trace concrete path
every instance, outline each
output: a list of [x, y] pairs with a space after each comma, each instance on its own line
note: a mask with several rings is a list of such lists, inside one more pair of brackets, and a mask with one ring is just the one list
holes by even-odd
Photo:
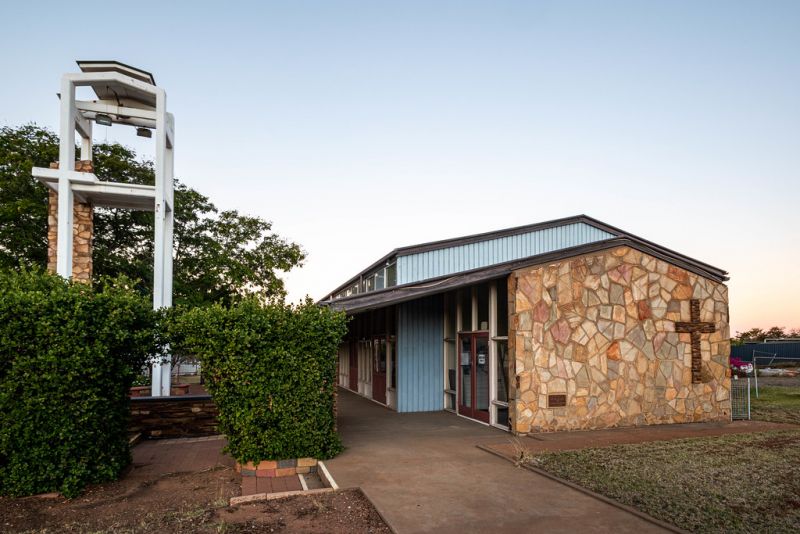
[[360, 486], [398, 533], [423, 532], [592, 532], [637, 533], [664, 532], [661, 528], [634, 515], [530, 471], [514, 467], [511, 463], [477, 448], [477, 444], [497, 443], [509, 437], [507, 433], [444, 412], [399, 414], [344, 390], [339, 391], [339, 427], [346, 449], [340, 456], [325, 463], [340, 487]]

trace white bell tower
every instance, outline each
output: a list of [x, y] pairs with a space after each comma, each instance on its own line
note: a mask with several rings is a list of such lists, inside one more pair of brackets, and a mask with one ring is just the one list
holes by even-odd
[[[63, 74], [61, 81], [60, 106], [60, 144], [58, 169], [33, 167], [32, 175], [58, 193], [56, 272], [63, 277], [70, 279], [73, 273], [73, 205], [75, 200], [95, 206], [151, 211], [155, 213], [153, 304], [154, 310], [172, 306], [174, 128], [174, 116], [166, 110], [166, 92], [156, 85], [151, 73], [114, 61], [77, 61], [81, 72]], [[86, 160], [92, 159], [92, 122], [103, 125], [121, 124], [135, 127], [138, 135], [150, 138], [155, 130], [155, 186], [149, 186], [97, 180], [95, 173], [75, 171], [76, 130], [81, 138], [81, 156]], [[171, 365], [167, 357], [165, 362], [154, 363], [152, 370], [152, 396], [169, 396]], [[76, 100], [76, 88], [80, 86], [90, 86], [97, 100]]]

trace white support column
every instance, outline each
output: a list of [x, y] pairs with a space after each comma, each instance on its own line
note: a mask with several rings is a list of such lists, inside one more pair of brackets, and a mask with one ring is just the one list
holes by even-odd
[[166, 128], [167, 120], [165, 108], [166, 104], [166, 96], [163, 90], [158, 90], [156, 98], [156, 141], [155, 176], [155, 214], [154, 257], [154, 285], [153, 301], [154, 309], [159, 309], [164, 306], [164, 250], [165, 224], [167, 208], [165, 194], [166, 190], [165, 185], [166, 149]]
[[[167, 231], [167, 220], [172, 221], [170, 202], [167, 179], [171, 187], [171, 170], [167, 172], [168, 164], [171, 168], [172, 158], [167, 156], [167, 127], [168, 119], [166, 111], [166, 94], [162, 89], [158, 89], [156, 95], [156, 145], [155, 178], [155, 212], [153, 292], [153, 306], [156, 310], [171, 305], [171, 290], [165, 287], [166, 275], [166, 249], [168, 236], [170, 243], [170, 261], [171, 259], [171, 229]], [[171, 364], [169, 354], [163, 354], [163, 359], [153, 363], [151, 393], [154, 396], [170, 396], [170, 386]]]
[[92, 123], [89, 121], [85, 121], [85, 125], [82, 127], [85, 131], [81, 133], [81, 159], [91, 161], [93, 160], [92, 151]]
[[164, 244], [163, 259], [164, 267], [163, 274], [164, 278], [163, 287], [163, 306], [172, 308], [173, 278], [173, 252], [174, 230], [174, 148], [175, 127], [174, 117], [171, 113], [167, 113], [167, 125], [169, 134], [166, 138], [164, 177], [165, 198], [168, 209], [165, 213]]
[[497, 304], [498, 298], [496, 281], [489, 282], [489, 359], [490, 365], [489, 376], [490, 414], [490, 424], [497, 424], [497, 407], [494, 403], [497, 399], [497, 343], [493, 340], [497, 335]]
[[71, 80], [64, 76], [61, 83], [59, 168], [60, 173], [58, 185], [58, 206], [57, 253], [56, 270], [59, 275], [67, 279], [71, 279], [72, 273], [73, 217], [73, 194], [67, 172], [75, 170], [75, 109], [73, 103], [75, 96], [75, 88]]

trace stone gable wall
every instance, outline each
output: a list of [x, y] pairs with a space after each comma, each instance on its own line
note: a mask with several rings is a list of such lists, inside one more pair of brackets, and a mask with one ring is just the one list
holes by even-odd
[[[514, 358], [510, 418], [513, 432], [518, 433], [730, 419], [730, 375], [728, 364], [730, 349], [727, 287], [628, 247], [620, 247], [549, 264], [518, 270], [509, 277], [510, 326], [509, 349]], [[701, 321], [713, 322], [716, 332], [700, 335], [702, 360], [701, 383], [692, 383], [690, 334], [675, 332], [675, 322], [690, 321], [690, 300], [699, 299]], [[565, 407], [547, 407], [564, 400], [549, 395], [566, 395]]]

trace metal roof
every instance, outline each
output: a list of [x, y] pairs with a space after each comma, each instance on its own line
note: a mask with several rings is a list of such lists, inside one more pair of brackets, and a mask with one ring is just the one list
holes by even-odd
[[[622, 245], [626, 245], [710, 279], [721, 282], [729, 280], [726, 271], [686, 256], [584, 215], [576, 216], [467, 236], [398, 248], [378, 260], [330, 293], [319, 303], [350, 311], [361, 311], [415, 298], [507, 275], [514, 270], [522, 267], [556, 260]], [[485, 266], [478, 268], [398, 285], [387, 288], [336, 299], [330, 297], [355, 283], [359, 278], [395, 257], [400, 257], [454, 247], [547, 229], [576, 224], [583, 223], [607, 233], [610, 237], [512, 260]]]
[[[155, 109], [156, 105], [156, 99], [154, 94], [139, 90], [129, 85], [124, 85], [114, 81], [104, 81], [91, 84], [92, 89], [100, 100], [107, 100], [114, 101], [119, 105], [129, 105], [133, 102]], [[98, 61], [78, 60], [77, 63], [82, 72], [115, 72], [154, 86], [156, 85], [153, 75], [147, 71], [116, 61]]]

